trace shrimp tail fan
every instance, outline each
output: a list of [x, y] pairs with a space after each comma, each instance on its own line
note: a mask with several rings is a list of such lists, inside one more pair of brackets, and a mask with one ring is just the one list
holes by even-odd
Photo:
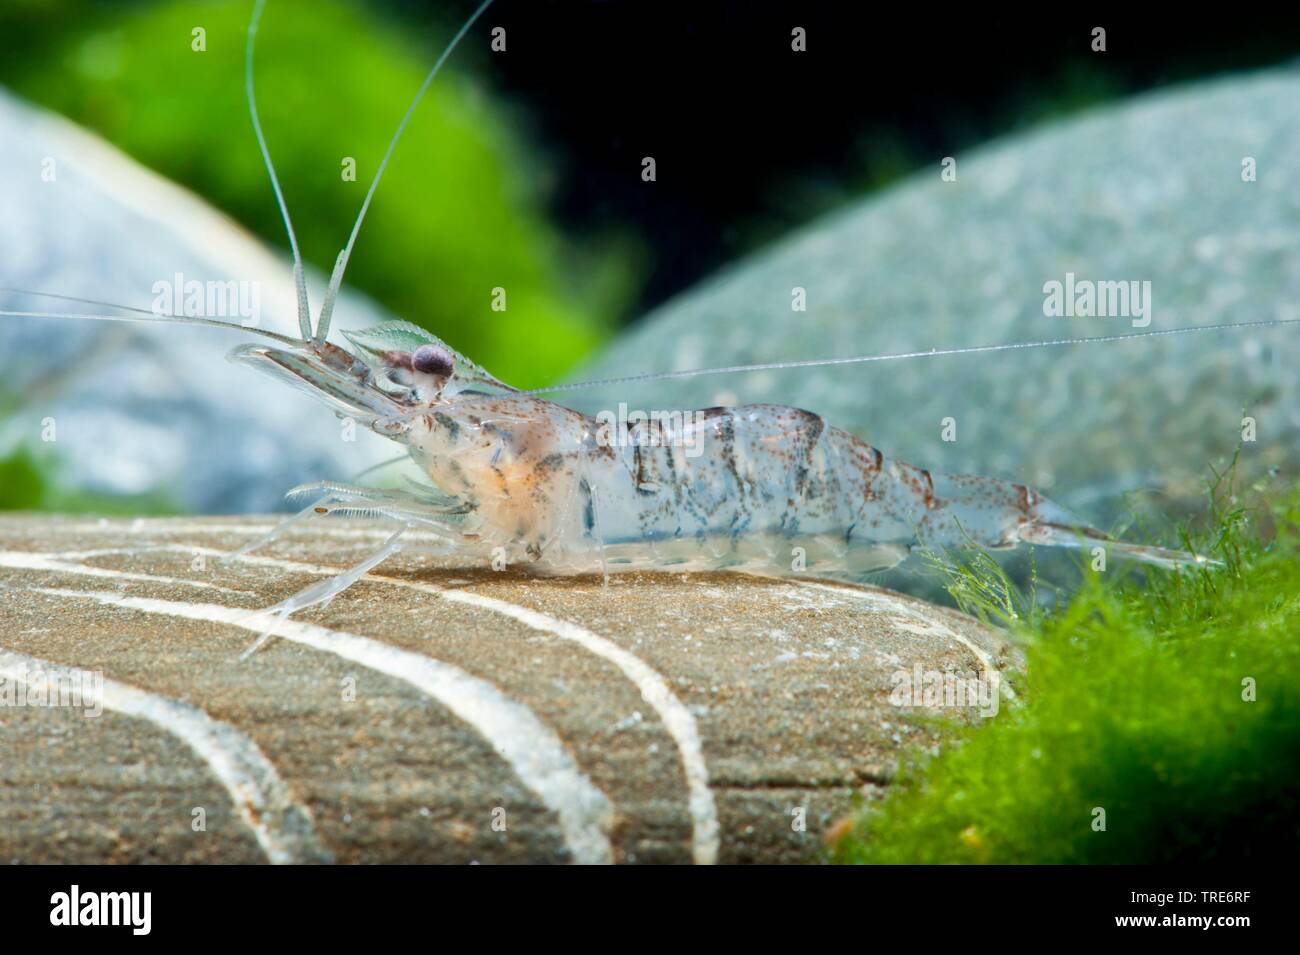
[[1066, 508], [1046, 498], [1027, 486], [976, 475], [931, 475], [924, 471], [931, 481], [933, 505], [923, 523], [924, 536], [945, 543], [973, 542], [977, 545], [997, 549], [1013, 547], [1018, 543], [1076, 549], [1090, 549], [1100, 545], [1111, 553], [1131, 560], [1172, 569], [1190, 567], [1219, 567], [1221, 562], [1187, 551], [1142, 545], [1119, 540], [1088, 524]]
[[1043, 522], [1035, 522], [1020, 530], [1019, 539], [1027, 543], [1068, 548], [1081, 548], [1101, 545], [1110, 552], [1135, 561], [1171, 569], [1198, 567], [1216, 568], [1224, 566], [1220, 561], [1188, 551], [1136, 544], [1116, 539], [1096, 529], [1080, 524], [1062, 524]]

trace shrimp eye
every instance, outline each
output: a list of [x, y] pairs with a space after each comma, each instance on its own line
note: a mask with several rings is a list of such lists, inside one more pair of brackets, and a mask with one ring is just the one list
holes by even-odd
[[445, 348], [430, 344], [419, 346], [411, 355], [411, 367], [417, 372], [443, 378], [451, 377], [454, 367], [452, 356]]

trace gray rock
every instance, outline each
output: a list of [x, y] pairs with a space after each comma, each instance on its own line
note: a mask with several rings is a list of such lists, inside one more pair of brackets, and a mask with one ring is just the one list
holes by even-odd
[[[1300, 149], [1300, 72], [1286, 70], [1163, 91], [1018, 135], [958, 157], [956, 182], [941, 182], [939, 161], [899, 186], [816, 223], [650, 314], [579, 377], [806, 358], [867, 354], [1137, 331], [1128, 318], [1046, 318], [1044, 284], [1073, 272], [1078, 279], [1150, 281], [1154, 305], [1150, 329], [1300, 317], [1300, 189], [1295, 171]], [[620, 400], [642, 409], [769, 401], [807, 407], [905, 461], [947, 472], [975, 472], [1029, 483], [1102, 525], [1127, 511], [1123, 493], [1149, 487], [1184, 501], [1200, 501], [1209, 466], [1225, 465], [1241, 437], [1243, 410], [1257, 420], [1258, 441], [1243, 448], [1244, 466], [1255, 475], [1275, 466], [1292, 475], [1300, 455], [1300, 326], [1119, 343], [653, 383], [561, 396], [584, 409], [615, 408]], [[807, 289], [807, 312], [792, 312], [792, 287]], [[955, 418], [957, 442], [941, 441], [941, 420]], [[1255, 159], [1258, 181], [1242, 181], [1243, 157]]]
[[[22, 445], [56, 457], [58, 480], [67, 487], [107, 494], [162, 494], [186, 509], [204, 512], [265, 511], [283, 507], [283, 493], [297, 482], [344, 478], [397, 452], [391, 444], [359, 428], [355, 441], [346, 441], [339, 421], [309, 400], [223, 358], [242, 338], [234, 332], [0, 317], [0, 355], [4, 356], [4, 380], [0, 384], [0, 457]], [[261, 326], [286, 333], [296, 331], [291, 269], [228, 218], [68, 122], [0, 93], [0, 272], [0, 286], [54, 292], [150, 309], [155, 282], [238, 280], [260, 289]], [[356, 327], [384, 319], [381, 309], [356, 294], [346, 294], [336, 314], [339, 327]], [[0, 309], [96, 312], [102, 309], [0, 292]], [[53, 418], [55, 442], [42, 441], [45, 420]], [[321, 283], [315, 280], [313, 303], [320, 302]]]

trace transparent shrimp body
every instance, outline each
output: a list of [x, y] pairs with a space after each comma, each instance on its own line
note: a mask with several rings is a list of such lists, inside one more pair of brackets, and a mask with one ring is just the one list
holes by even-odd
[[415, 456], [442, 491], [474, 498], [477, 513], [495, 542], [543, 570], [562, 573], [629, 570], [742, 568], [772, 573], [802, 573], [855, 578], [896, 565], [918, 546], [1008, 548], [1024, 542], [1063, 546], [1108, 545], [1143, 561], [1174, 565], [1197, 561], [1192, 555], [1113, 542], [1030, 489], [1009, 482], [969, 475], [943, 476], [889, 458], [860, 439], [800, 409], [769, 405], [707, 409], [683, 433], [667, 437], [642, 424], [625, 442], [608, 442], [596, 420], [530, 396], [452, 401], [412, 443]]
[[[742, 568], [767, 572], [856, 577], [896, 565], [916, 546], [1008, 548], [1023, 542], [1072, 547], [1099, 544], [1147, 562], [1169, 565], [1202, 562], [1192, 554], [1115, 542], [1025, 486], [986, 477], [937, 475], [897, 460], [807, 411], [770, 404], [711, 409], [680, 415], [676, 427], [651, 419], [623, 428], [506, 386], [415, 325], [393, 323], [349, 336], [359, 356], [334, 347], [284, 352], [259, 345], [239, 350], [235, 356], [285, 378], [406, 446], [430, 485], [406, 497], [426, 505], [419, 519], [444, 526], [467, 556], [493, 553], [541, 572], [560, 574], [625, 570]], [[390, 512], [401, 515], [405, 506], [390, 502]]]

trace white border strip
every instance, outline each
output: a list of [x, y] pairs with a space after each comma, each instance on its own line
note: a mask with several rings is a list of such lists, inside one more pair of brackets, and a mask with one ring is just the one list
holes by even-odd
[[[688, 809], [692, 824], [692, 858], [695, 864], [708, 865], [716, 863], [720, 847], [720, 826], [699, 730], [693, 714], [672, 691], [664, 677], [639, 657], [610, 640], [573, 623], [492, 597], [384, 575], [372, 572], [362, 579], [430, 594], [451, 602], [473, 606], [509, 617], [529, 627], [578, 644], [595, 655], [613, 664], [637, 687], [646, 703], [656, 711], [679, 751], [688, 792]], [[272, 566], [282, 570], [319, 575], [337, 575], [343, 569], [255, 555], [242, 555], [239, 560], [255, 565]], [[181, 547], [187, 553], [220, 554], [211, 548]]]
[[50, 692], [53, 676], [80, 682], [102, 681], [102, 704], [105, 709], [150, 722], [180, 739], [205, 762], [227, 792], [239, 817], [252, 832], [269, 861], [278, 864], [333, 862], [331, 852], [318, 840], [309, 808], [295, 801], [274, 767], [254, 741], [229, 724], [212, 718], [201, 709], [81, 670], [0, 648], [0, 675]]
[[986, 678], [996, 680], [996, 685], [1010, 699], [1015, 699], [1015, 693], [996, 666], [992, 658], [986, 651], [964, 635], [929, 616], [922, 614], [901, 598], [877, 591], [856, 588], [849, 585], [835, 585], [788, 577], [788, 582], [804, 587], [858, 598], [877, 610], [903, 617], [914, 622], [901, 625], [924, 634], [946, 637], [959, 643], [969, 649], [979, 662], [985, 673]]
[[658, 714], [679, 750], [688, 791], [688, 806], [693, 826], [692, 855], [695, 864], [710, 865], [716, 863], [720, 845], [720, 827], [698, 728], [692, 713], [671, 690], [662, 676], [641, 659], [612, 641], [567, 621], [497, 599], [465, 591], [444, 590], [386, 577], [379, 577], [382, 581], [401, 583], [438, 593], [445, 600], [477, 607], [510, 617], [530, 627], [579, 644], [592, 653], [614, 664], [640, 691], [643, 698]]
[[[616, 643], [571, 622], [488, 596], [372, 573], [362, 579], [435, 595], [448, 601], [473, 606], [506, 616], [532, 628], [575, 643], [617, 667], [639, 690], [644, 700], [655, 710], [678, 749], [688, 790], [688, 809], [692, 824], [692, 858], [695, 864], [716, 864], [720, 847], [720, 826], [699, 730], [694, 715], [673, 692], [664, 677], [643, 660]], [[337, 575], [342, 569], [257, 555], [241, 555], [238, 561], [312, 575]], [[157, 545], [149, 550], [178, 552], [215, 557], [227, 557], [226, 552], [211, 548], [183, 545]], [[83, 557], [142, 552], [139, 548], [120, 548], [61, 555]], [[80, 565], [64, 564], [66, 570], [75, 573]]]
[[71, 564], [48, 555], [13, 551], [0, 551], [0, 567], [6, 568], [45, 571], [56, 573], [69, 573], [140, 582], [152, 582], [214, 590], [219, 592], [244, 596], [257, 596], [251, 592], [231, 589], [204, 582], [99, 568], [88, 565]]
[[[212, 535], [237, 535], [243, 537], [261, 537], [276, 528], [280, 522], [254, 523], [188, 521], [175, 518], [137, 518], [124, 521], [61, 523], [52, 524], [50, 529], [55, 533], [82, 535], [88, 534], [119, 533], [133, 536], [164, 537], [190, 533], [200, 533]], [[312, 532], [328, 538], [361, 541], [374, 540], [385, 540], [392, 535], [392, 530], [351, 527], [317, 527]], [[417, 529], [404, 531], [403, 540], [445, 543], [445, 536]]]
[[488, 740], [521, 779], [558, 816], [564, 839], [576, 863], [604, 865], [613, 861], [613, 849], [609, 837], [616, 815], [606, 796], [582, 772], [559, 737], [526, 706], [504, 695], [494, 685], [441, 661], [368, 638], [249, 609], [128, 596], [114, 592], [32, 588], [36, 592], [59, 597], [82, 598], [135, 611], [219, 623], [261, 633], [274, 624], [277, 637], [344, 658], [407, 683], [438, 701]]

